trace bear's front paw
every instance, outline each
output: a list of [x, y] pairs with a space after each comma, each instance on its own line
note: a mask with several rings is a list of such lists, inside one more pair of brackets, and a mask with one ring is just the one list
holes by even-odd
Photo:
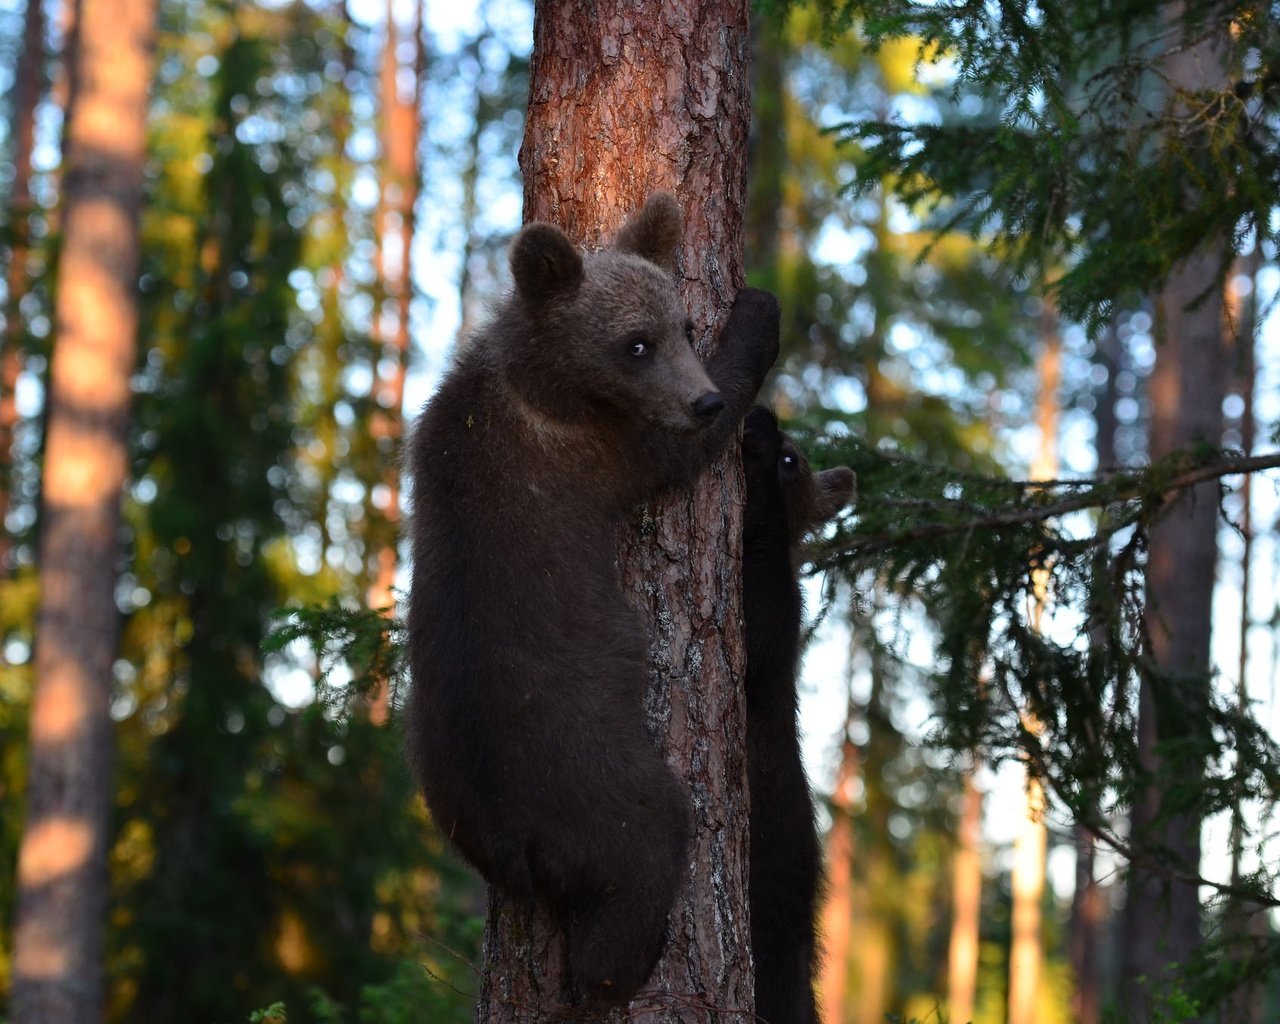
[[758, 370], [762, 378], [774, 364], [779, 353], [780, 307], [777, 298], [767, 291], [746, 287], [737, 293], [725, 331], [735, 345], [742, 345], [756, 356]]

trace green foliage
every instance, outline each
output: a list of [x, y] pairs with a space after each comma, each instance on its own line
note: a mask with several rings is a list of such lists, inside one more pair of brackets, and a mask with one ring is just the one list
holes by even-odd
[[[939, 742], [995, 760], [1017, 758], [1044, 781], [1075, 818], [1108, 835], [1108, 816], [1131, 805], [1136, 790], [1149, 779], [1137, 756], [1137, 679], [1146, 677], [1165, 695], [1161, 705], [1193, 717], [1206, 768], [1204, 779], [1173, 776], [1154, 780], [1167, 793], [1166, 814], [1195, 809], [1201, 818], [1233, 806], [1242, 798], [1273, 800], [1280, 796], [1280, 747], [1248, 711], [1219, 695], [1208, 698], [1201, 682], [1157, 671], [1149, 654], [1141, 581], [1150, 526], [1191, 486], [1251, 468], [1274, 466], [1277, 460], [1250, 460], [1209, 450], [1175, 455], [1142, 470], [1093, 480], [1032, 483], [971, 475], [842, 442], [832, 444], [822, 459], [851, 465], [860, 479], [858, 515], [813, 552], [815, 562], [865, 592], [869, 580], [922, 604], [937, 627], [940, 664], [934, 683]], [[1249, 887], [1258, 898], [1273, 903], [1277, 897], [1275, 874], [1269, 871], [1257, 876]], [[1160, 851], [1140, 850], [1141, 837], [1112, 838], [1122, 848], [1158, 856]], [[1042, 630], [1035, 621], [1039, 600], [1055, 626]]]
[[[263, 650], [268, 653], [279, 653], [292, 643], [300, 640], [315, 653], [319, 669], [316, 680], [320, 700], [345, 706], [354, 696], [370, 696], [384, 686], [390, 686], [393, 703], [400, 703], [397, 697], [407, 678], [405, 627], [402, 621], [388, 616], [384, 610], [345, 606], [333, 599], [328, 605], [287, 608], [277, 612], [277, 619], [285, 619], [264, 639]], [[335, 669], [341, 669], [350, 679], [342, 689], [329, 684]]]
[[[898, 39], [915, 39], [923, 64], [943, 63], [953, 70], [950, 83], [936, 90], [937, 116], [923, 119], [863, 116], [834, 127], [859, 152], [856, 192], [884, 182], [912, 209], [931, 211], [939, 231], [964, 230], [988, 240], [1007, 266], [1031, 279], [1053, 278], [1062, 313], [1095, 326], [1108, 318], [1113, 300], [1148, 293], [1207, 237], [1241, 241], [1253, 232], [1275, 244], [1277, 227], [1269, 212], [1280, 185], [1280, 149], [1276, 114], [1280, 99], [1280, 21], [1269, 3], [1189, 2], [1176, 23], [1169, 4], [1141, 1], [953, 5], [874, 0], [817, 4], [830, 35], [855, 25], [873, 47]], [[1223, 81], [1182, 88], [1171, 79], [1169, 53], [1204, 41], [1222, 47], [1226, 69]]]

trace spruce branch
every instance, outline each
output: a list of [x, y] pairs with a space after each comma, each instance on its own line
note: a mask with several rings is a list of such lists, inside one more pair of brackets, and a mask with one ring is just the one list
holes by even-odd
[[[1048, 503], [1014, 507], [958, 521], [925, 522], [895, 530], [838, 537], [831, 544], [813, 549], [812, 554], [816, 565], [822, 568], [843, 559], [958, 534], [1039, 523], [1076, 512], [1140, 500], [1153, 505], [1165, 503], [1178, 493], [1210, 480], [1280, 468], [1280, 452], [1254, 456], [1228, 456], [1169, 475], [1169, 462], [1165, 461], [1138, 472], [1126, 471], [1093, 480], [1079, 481], [1051, 481], [1038, 485], [1018, 482], [1019, 487], [1039, 486], [1042, 494], [1058, 488], [1085, 489]], [[959, 507], [958, 503], [913, 498], [897, 500], [897, 504], [912, 505], [922, 509], [933, 508], [939, 512]], [[1189, 456], [1183, 453], [1175, 458], [1184, 464]]]

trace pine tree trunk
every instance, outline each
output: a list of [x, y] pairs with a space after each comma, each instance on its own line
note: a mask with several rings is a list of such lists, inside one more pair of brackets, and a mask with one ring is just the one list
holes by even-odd
[[953, 916], [950, 936], [948, 964], [948, 1020], [956, 1024], [967, 1024], [973, 1020], [976, 998], [980, 937], [982, 879], [980, 841], [982, 794], [976, 784], [976, 765], [965, 775], [964, 804], [958, 830], [958, 841], [953, 864]]
[[[599, 3], [543, 2], [536, 4], [528, 120], [520, 160], [525, 182], [525, 218], [557, 223], [580, 245], [599, 246], [655, 188], [673, 189], [684, 207], [685, 233], [680, 259], [683, 296], [695, 325], [699, 352], [707, 352], [743, 279], [742, 230], [749, 103], [748, 6], [745, 0], [605, 0]], [[626, 1020], [748, 1022], [753, 1008], [746, 884], [748, 803], [745, 785], [743, 675], [740, 597], [741, 474], [735, 445], [699, 481], [691, 495], [677, 494], [637, 512], [620, 541], [623, 583], [650, 626], [651, 683], [646, 703], [652, 740], [689, 784], [696, 826], [685, 890], [672, 911], [667, 950]], [[483, 1024], [561, 1019], [562, 942], [544, 915], [527, 919], [491, 891], [482, 992], [476, 1019]]]
[[[1228, 290], [1228, 325], [1234, 354], [1232, 390], [1241, 398], [1239, 448], [1247, 455], [1252, 454], [1256, 438], [1254, 403], [1256, 380], [1256, 334], [1258, 326], [1257, 276], [1263, 262], [1260, 246], [1256, 243], [1252, 254], [1237, 260], [1236, 276]], [[1236, 676], [1236, 700], [1241, 708], [1248, 705], [1250, 611], [1254, 531], [1252, 513], [1252, 476], [1244, 475], [1239, 492], [1243, 504], [1237, 525], [1242, 540], [1240, 601], [1239, 648]], [[1269, 931], [1268, 915], [1259, 905], [1232, 898], [1224, 915], [1224, 927], [1230, 939], [1239, 946], [1238, 959], [1247, 959], [1252, 939]], [[1261, 1024], [1265, 1010], [1265, 987], [1258, 979], [1249, 979], [1229, 996], [1219, 1016], [1223, 1024]], [[1237, 792], [1233, 802], [1230, 842], [1232, 885], [1241, 885], [1245, 840], [1245, 794]], [[1236, 286], [1238, 279], [1248, 280], [1250, 286], [1246, 295]]]
[[[399, 448], [403, 433], [403, 403], [410, 339], [409, 321], [413, 290], [411, 259], [419, 181], [418, 148], [420, 132], [420, 91], [425, 69], [419, 10], [411, 27], [413, 88], [404, 96], [399, 85], [400, 60], [397, 52], [400, 34], [394, 15], [394, 5], [388, 0], [386, 12], [386, 34], [381, 73], [382, 116], [382, 184], [377, 227], [379, 286], [383, 296], [395, 299], [395, 328], [380, 354], [380, 371], [374, 393], [378, 408], [370, 424], [386, 466], [381, 482], [379, 515], [385, 527], [373, 553], [373, 580], [367, 596], [368, 606], [394, 615], [396, 602], [394, 588], [397, 563], [397, 538], [400, 519]], [[369, 720], [380, 725], [388, 721], [390, 695], [384, 687], [369, 700]], [[386, 248], [393, 238], [399, 241], [394, 274], [387, 271]], [[388, 229], [392, 220], [398, 229], [394, 234]], [[375, 327], [380, 320], [380, 311], [375, 309]]]
[[819, 986], [823, 1021], [827, 1024], [841, 1024], [846, 1018], [847, 987], [852, 933], [854, 833], [853, 828], [853, 790], [859, 771], [857, 748], [845, 729], [846, 734], [841, 746], [841, 758], [830, 803], [832, 823], [826, 842], [827, 887], [822, 915], [821, 933], [823, 953]]
[[[1008, 1024], [1035, 1024], [1043, 956], [1041, 919], [1046, 869], [1047, 833], [1043, 820], [1044, 792], [1040, 780], [1029, 775], [1025, 784], [1026, 802], [1023, 824], [1015, 843], [1012, 877], [1012, 939], [1010, 959]], [[1040, 383], [1036, 420], [1040, 435], [1039, 449], [1030, 471], [1033, 480], [1050, 480], [1058, 475], [1057, 442], [1062, 353], [1056, 313], [1047, 299], [1042, 317], [1040, 357], [1038, 363]], [[1039, 632], [1047, 598], [1048, 571], [1042, 567], [1034, 572], [1035, 605], [1032, 611], [1032, 627]], [[1028, 718], [1027, 729], [1034, 735], [1041, 730], [1041, 723]]]
[[[1154, 848], [1154, 855], [1131, 865], [1124, 930], [1123, 999], [1133, 1016], [1142, 1017], [1171, 965], [1183, 963], [1200, 944], [1200, 904], [1195, 884], [1168, 878], [1169, 874], [1199, 873], [1201, 820], [1195, 809], [1160, 815], [1168, 779], [1199, 779], [1205, 767], [1195, 752], [1207, 702], [1212, 600], [1217, 558], [1218, 484], [1208, 482], [1183, 495], [1151, 532], [1147, 573], [1147, 625], [1154, 671], [1143, 674], [1140, 695], [1139, 756], [1145, 770], [1164, 777], [1136, 794], [1130, 830], [1138, 844]], [[1156, 325], [1157, 357], [1150, 384], [1152, 404], [1149, 451], [1152, 460], [1198, 443], [1220, 444], [1223, 429], [1222, 408], [1230, 363], [1223, 343], [1222, 297], [1218, 283], [1228, 249], [1225, 238], [1211, 238], [1173, 270], [1158, 297]], [[1211, 37], [1189, 46], [1173, 48], [1165, 66], [1172, 87], [1191, 90], [1220, 86], [1225, 77], [1222, 41]], [[1182, 4], [1170, 8], [1170, 24], [1182, 13]], [[1179, 752], [1158, 754], [1172, 742]]]
[[4, 335], [0, 345], [0, 579], [8, 574], [11, 537], [4, 525], [11, 503], [13, 447], [18, 418], [16, 388], [23, 361], [23, 327], [19, 304], [27, 285], [26, 267], [32, 210], [30, 184], [36, 106], [44, 86], [45, 73], [44, 14], [42, 0], [28, 0], [25, 16], [22, 49], [15, 71], [10, 132], [13, 142], [12, 158], [14, 171], [8, 206], [9, 222], [13, 232], [7, 276]]
[[26, 819], [19, 860], [11, 1013], [14, 1024], [85, 1024], [102, 1019], [104, 918], [107, 896], [107, 836], [111, 789], [111, 725], [108, 707], [119, 622], [114, 596], [119, 549], [120, 498], [127, 471], [126, 438], [130, 380], [135, 357], [138, 220], [155, 15], [155, 0], [99, 0], [81, 5], [68, 130], [64, 232], [56, 307], [57, 334], [50, 374], [48, 436], [44, 466], [40, 553], [42, 592], [36, 635], [36, 688], [31, 716]]
[[1075, 885], [1068, 927], [1068, 955], [1074, 982], [1072, 1001], [1072, 1020], [1077, 1024], [1098, 1024], [1101, 1010], [1101, 998], [1097, 950], [1104, 910], [1102, 893], [1095, 875], [1095, 839], [1087, 829], [1077, 826], [1074, 832], [1076, 855]]
[[[1105, 912], [1103, 893], [1096, 877], [1096, 839], [1087, 828], [1077, 824], [1072, 830], [1076, 857], [1075, 882], [1068, 924], [1067, 951], [1073, 979], [1072, 1018], [1077, 1024], [1098, 1024], [1101, 1011], [1101, 981], [1099, 972], [1098, 949]], [[1105, 328], [1095, 344], [1094, 363], [1105, 371], [1105, 379], [1095, 393], [1095, 450], [1099, 473], [1120, 467], [1121, 460], [1117, 445], [1118, 425], [1116, 406], [1120, 396], [1117, 377], [1124, 363], [1123, 345], [1114, 318]], [[1095, 625], [1091, 637], [1092, 650], [1100, 653], [1108, 640], [1104, 630]]]

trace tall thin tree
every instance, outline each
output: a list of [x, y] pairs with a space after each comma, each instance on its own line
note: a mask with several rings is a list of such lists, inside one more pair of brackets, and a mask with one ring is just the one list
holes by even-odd
[[139, 255], [139, 210], [145, 148], [145, 123], [156, 10], [155, 0], [80, 0], [68, 127], [67, 164], [63, 186], [65, 212], [56, 304], [56, 341], [51, 368], [40, 539], [41, 598], [36, 635], [36, 686], [31, 717], [26, 822], [20, 853], [11, 1014], [15, 1024], [77, 1024], [101, 1020], [111, 754], [110, 687], [120, 621], [114, 597], [120, 544], [120, 501], [127, 470], [126, 433], [137, 318], [136, 290]]
[[[829, 802], [831, 821], [825, 844], [827, 887], [821, 917], [820, 935], [824, 954], [820, 966], [819, 989], [823, 1020], [830, 1024], [841, 1024], [845, 1019], [853, 920], [855, 835], [853, 816], [855, 808], [854, 793], [860, 770], [858, 749], [850, 732], [855, 706], [851, 693], [848, 701], [836, 778]], [[851, 654], [856, 631], [851, 630], [850, 646]]]
[[[1015, 842], [1012, 877], [1013, 925], [1009, 973], [1009, 1024], [1033, 1024], [1037, 1017], [1042, 959], [1042, 905], [1046, 867], [1047, 831], [1043, 820], [1045, 796], [1041, 781], [1030, 772], [1026, 780], [1024, 820]], [[1053, 306], [1047, 300], [1042, 314], [1041, 341], [1038, 370], [1040, 390], [1035, 413], [1041, 440], [1030, 471], [1033, 480], [1052, 480], [1058, 473], [1057, 443], [1062, 354], [1061, 338]], [[1032, 627], [1040, 631], [1047, 598], [1048, 568], [1042, 566], [1035, 574], [1035, 605], [1032, 611]], [[1040, 730], [1039, 722], [1029, 719], [1024, 724], [1032, 733]]]
[[16, 390], [23, 362], [23, 324], [20, 302], [26, 290], [30, 232], [32, 152], [34, 147], [36, 106], [45, 86], [45, 20], [42, 0], [28, 0], [24, 21], [22, 48], [15, 71], [10, 132], [13, 143], [12, 161], [14, 170], [8, 206], [10, 245], [6, 281], [5, 326], [0, 348], [0, 578], [7, 574], [11, 539], [4, 523], [11, 504], [13, 449], [16, 428], [19, 421]]
[[[1123, 945], [1123, 999], [1131, 1015], [1147, 1014], [1168, 980], [1168, 968], [1186, 962], [1201, 943], [1201, 910], [1196, 883], [1186, 880], [1199, 874], [1201, 813], [1193, 806], [1177, 806], [1175, 779], [1194, 780], [1203, 774], [1204, 723], [1208, 699], [1212, 597], [1217, 568], [1218, 486], [1211, 481], [1183, 494], [1151, 530], [1147, 575], [1147, 624], [1152, 668], [1143, 675], [1140, 692], [1139, 756], [1148, 777], [1134, 800], [1130, 830], [1139, 841], [1160, 851], [1130, 865]], [[1224, 348], [1220, 278], [1227, 262], [1228, 239], [1213, 235], [1172, 270], [1158, 295], [1156, 323], [1157, 357], [1150, 384], [1152, 411], [1148, 450], [1152, 459], [1202, 443], [1217, 445], [1221, 441], [1229, 359]], [[1172, 110], [1185, 110], [1200, 90], [1220, 87], [1225, 79], [1225, 42], [1214, 34], [1172, 45], [1165, 66]], [[1183, 4], [1170, 5], [1169, 25], [1182, 27]]]
[[[744, 277], [742, 233], [749, 106], [748, 5], [746, 0], [681, 0], [649, 5], [607, 0], [594, 5], [539, 2], [535, 6], [529, 111], [521, 159], [525, 190], [525, 218], [558, 223], [578, 244], [599, 245], [654, 188], [674, 189], [683, 205], [685, 231], [680, 260], [683, 293], [702, 353], [708, 351]], [[649, 625], [651, 668], [649, 725], [654, 741], [688, 782], [693, 795], [695, 832], [685, 890], [672, 911], [667, 952], [633, 1006], [631, 1019], [654, 1021], [750, 1020], [752, 996], [746, 892], [747, 832], [739, 563], [741, 476], [734, 447], [698, 481], [692, 495], [680, 494], [639, 511], [621, 543], [623, 585]], [[562, 955], [551, 923], [540, 916], [531, 922], [494, 892], [487, 926], [485, 976], [477, 1021], [552, 1020]]]
[[973, 767], [964, 776], [964, 801], [958, 826], [953, 866], [953, 917], [949, 942], [947, 984], [948, 988], [948, 1019], [958, 1024], [966, 1024], [973, 1019], [976, 997], [980, 942], [982, 869], [981, 864], [981, 823], [983, 795], [977, 784], [977, 759], [975, 755]]
[[[425, 68], [422, 5], [417, 5], [412, 23], [404, 30], [397, 23], [392, 1], [386, 4], [386, 30], [380, 80], [381, 106], [382, 180], [377, 219], [378, 294], [394, 300], [394, 327], [386, 338], [381, 326], [385, 310], [374, 309], [373, 339], [380, 344], [374, 393], [377, 408], [371, 426], [386, 462], [381, 481], [374, 491], [378, 517], [385, 528], [376, 539], [368, 601], [370, 607], [394, 612], [400, 494], [397, 450], [403, 435], [403, 402], [410, 343], [410, 315], [413, 295], [412, 256], [419, 177], [418, 151], [421, 128], [421, 89]], [[379, 724], [387, 722], [390, 695], [384, 687], [370, 702], [370, 720]], [[412, 57], [406, 63], [401, 56], [401, 40]], [[396, 251], [389, 263], [387, 250], [394, 242]]]

